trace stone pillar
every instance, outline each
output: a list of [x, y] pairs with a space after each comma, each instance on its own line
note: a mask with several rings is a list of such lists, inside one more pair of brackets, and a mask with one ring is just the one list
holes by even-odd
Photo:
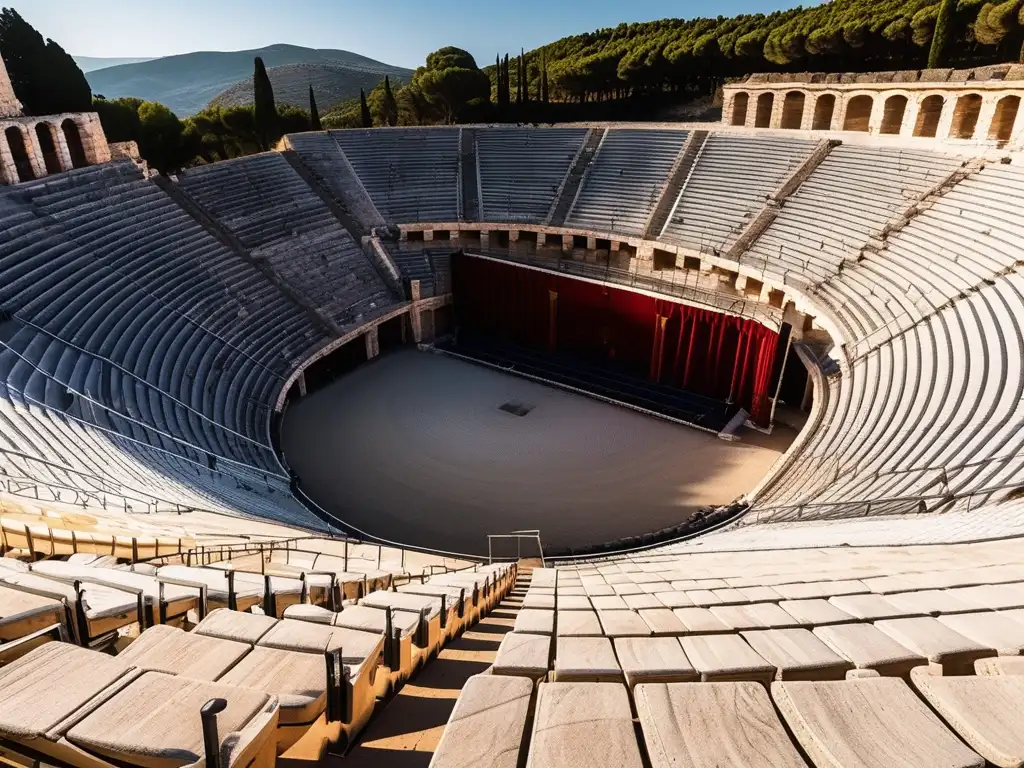
[[983, 98], [973, 138], [976, 140], [987, 140], [995, 115], [996, 109], [999, 99], [1005, 94], [993, 93], [984, 93]]
[[75, 117], [74, 121], [79, 131], [89, 164], [101, 164], [111, 161], [111, 153], [98, 114], [94, 113], [88, 113]]
[[490, 243], [490, 231], [486, 230], [480, 232], [480, 244], [482, 248], [488, 248]]
[[408, 241], [408, 231], [405, 229], [401, 229], [399, 238], [400, 242], [404, 242]]
[[547, 233], [542, 232], [538, 232], [537, 237], [537, 243], [538, 247], [543, 246], [547, 244], [547, 237], [548, 237]]
[[610, 240], [610, 254], [617, 254], [621, 249], [621, 243], [616, 240]]
[[926, 96], [912, 92], [908, 98], [907, 108], [905, 112], [899, 135], [903, 137], [912, 137], [920, 111], [921, 103]]
[[49, 123], [51, 132], [56, 146], [59, 162], [63, 171], [68, 171], [73, 169], [73, 163], [70, 152], [64, 132], [59, 124]]
[[517, 230], [509, 230], [508, 234], [509, 242], [512, 243], [518, 242], [521, 233]]
[[749, 128], [755, 127], [757, 110], [757, 100], [761, 93], [753, 90], [748, 92], [748, 104], [745, 118], [744, 127]]
[[423, 237], [424, 241], [433, 241], [435, 234], [433, 230], [423, 230]]
[[41, 145], [39, 141], [38, 136], [33, 126], [26, 126], [22, 133], [25, 140], [25, 146], [34, 175], [38, 179], [44, 178], [48, 175]]
[[587, 236], [587, 249], [592, 251], [597, 249], [597, 243], [595, 237]]
[[378, 329], [376, 326], [365, 333], [366, 354], [367, 360], [372, 360], [379, 356], [380, 351], [379, 346], [379, 336]]
[[562, 247], [563, 251], [572, 251], [574, 244], [574, 239], [572, 235], [564, 234], [562, 236]]
[[304, 376], [304, 372], [300, 372], [297, 382], [298, 384], [300, 397], [305, 397], [307, 394], [307, 386], [306, 381]]
[[886, 96], [883, 94], [876, 94], [872, 96], [872, 109], [869, 117], [868, 130], [869, 134], [874, 135], [880, 135], [882, 123], [884, 116]]
[[780, 91], [775, 94], [772, 106], [772, 110], [769, 122], [769, 127], [773, 129], [780, 129], [785, 102], [785, 97], [787, 92]]
[[2, 176], [3, 182], [10, 185], [19, 183], [20, 179], [6, 135], [4, 132], [5, 127], [0, 124], [0, 176]]
[[738, 274], [735, 281], [734, 286], [738, 292], [743, 293], [745, 290], [747, 282], [747, 276], [742, 274]]
[[848, 96], [845, 92], [841, 92], [836, 95], [835, 105], [833, 114], [832, 129], [838, 131], [843, 130], [848, 102]]
[[801, 130], [812, 130], [814, 112], [819, 94], [807, 91], [804, 91], [805, 97], [800, 126]]
[[938, 124], [935, 138], [940, 139], [944, 139], [949, 138], [949, 134], [952, 124], [958, 98], [954, 96], [950, 98], [945, 99], [941, 116]]

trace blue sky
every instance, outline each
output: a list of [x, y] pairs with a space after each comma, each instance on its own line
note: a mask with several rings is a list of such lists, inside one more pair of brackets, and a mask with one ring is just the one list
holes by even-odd
[[12, 5], [46, 37], [53, 38], [74, 55], [105, 57], [154, 57], [201, 50], [241, 50], [279, 43], [349, 50], [396, 65], [414, 67], [421, 64], [429, 52], [444, 45], [456, 45], [472, 52], [481, 65], [493, 61], [495, 53], [535, 47], [567, 35], [632, 21], [765, 11], [797, 4], [783, 0], [720, 0], [714, 3], [691, 0], [427, 0], [171, 0], [11, 0]]

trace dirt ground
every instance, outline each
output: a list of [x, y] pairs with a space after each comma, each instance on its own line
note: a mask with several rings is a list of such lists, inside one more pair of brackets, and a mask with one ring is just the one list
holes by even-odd
[[[307, 492], [319, 503], [362, 530], [390, 540], [472, 554], [487, 554], [487, 534], [539, 528], [546, 549], [593, 544], [660, 529], [684, 521], [697, 507], [728, 502], [754, 487], [795, 435], [786, 429], [767, 437], [745, 429], [742, 442], [725, 442], [712, 435], [478, 366], [429, 353], [403, 350], [367, 365], [288, 409], [283, 426], [283, 450]], [[499, 409], [509, 402], [530, 410], [522, 417]]]

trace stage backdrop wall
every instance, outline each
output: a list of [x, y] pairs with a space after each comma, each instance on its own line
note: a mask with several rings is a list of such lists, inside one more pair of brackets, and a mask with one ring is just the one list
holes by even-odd
[[779, 344], [778, 334], [756, 322], [570, 277], [457, 253], [452, 260], [453, 299], [458, 330], [534, 349], [580, 357], [646, 376], [650, 380], [721, 400], [737, 403], [748, 410], [754, 423], [765, 426], [770, 418], [769, 387]]

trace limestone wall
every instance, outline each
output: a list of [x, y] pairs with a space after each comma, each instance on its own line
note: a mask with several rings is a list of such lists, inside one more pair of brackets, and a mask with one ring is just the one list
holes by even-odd
[[22, 115], [22, 106], [16, 97], [5, 65], [1, 57], [0, 59], [0, 117], [16, 117]]
[[14, 117], [0, 118], [0, 184], [15, 184], [78, 168], [110, 162], [112, 155], [97, 113], [67, 113], [42, 117]]
[[1021, 144], [1024, 139], [1024, 117], [1020, 116], [1024, 89], [1024, 64], [1007, 64], [963, 70], [953, 69], [866, 73], [798, 73], [756, 74], [724, 88], [723, 125], [794, 130], [846, 131], [911, 138], [949, 139], [998, 146]]

